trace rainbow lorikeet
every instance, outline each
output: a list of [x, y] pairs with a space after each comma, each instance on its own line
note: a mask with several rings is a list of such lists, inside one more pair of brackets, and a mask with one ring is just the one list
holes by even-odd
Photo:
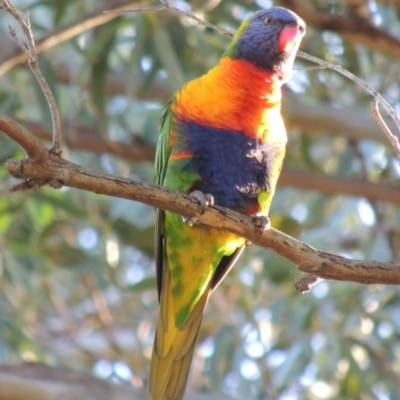
[[[281, 87], [290, 77], [297, 50], [305, 31], [305, 24], [296, 14], [284, 8], [274, 7], [256, 13], [242, 23], [218, 65], [203, 76], [184, 85], [173, 97], [163, 115], [156, 159], [156, 184], [187, 193], [195, 192], [211, 194], [216, 204], [250, 216], [258, 215], [267, 216], [285, 152], [286, 132], [280, 112], [281, 100]], [[158, 210], [156, 224], [156, 266], [160, 308], [151, 363], [148, 393], [148, 400], [183, 399], [195, 343], [206, 304], [210, 295], [235, 262], [245, 246], [245, 239], [220, 229], [199, 224], [187, 224], [179, 215]]]

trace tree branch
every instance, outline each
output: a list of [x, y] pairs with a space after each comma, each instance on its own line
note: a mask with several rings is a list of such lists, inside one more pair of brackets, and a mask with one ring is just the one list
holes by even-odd
[[[127, 143], [110, 140], [93, 127], [86, 125], [70, 121], [62, 121], [61, 123], [63, 134], [63, 139], [66, 145], [71, 149], [90, 152], [96, 154], [108, 154], [115, 155], [121, 158], [132, 161], [143, 161], [154, 162], [155, 152], [155, 146], [147, 143], [139, 139], [133, 132], [131, 135], [131, 140]], [[51, 134], [43, 123], [35, 121], [27, 121], [25, 124], [28, 130], [36, 137], [47, 142], [51, 140]]]
[[280, 2], [283, 6], [288, 8], [295, 12], [304, 19], [306, 23], [320, 30], [328, 30], [333, 31], [339, 34], [344, 38], [356, 44], [362, 44], [371, 50], [378, 52], [384, 53], [393, 58], [400, 58], [400, 40], [383, 30], [362, 19], [357, 19], [334, 14], [329, 14], [318, 10], [303, 0], [281, 0]]
[[[254, 243], [281, 255], [296, 264], [300, 271], [306, 272], [320, 278], [363, 283], [400, 284], [400, 263], [382, 263], [360, 260], [351, 260], [335, 255], [319, 251], [279, 231], [272, 228], [260, 234], [254, 226], [251, 218], [233, 211], [218, 206], [208, 207], [202, 215], [201, 207], [196, 200], [185, 194], [180, 194], [174, 191], [151, 184], [118, 177], [89, 170], [56, 156], [41, 144], [41, 150], [34, 153], [36, 157], [23, 160], [7, 160], [5, 167], [10, 174], [19, 179], [44, 183], [58, 182], [63, 185], [100, 194], [138, 201], [143, 203], [188, 217], [197, 216], [200, 223], [226, 230], [245, 238]], [[27, 150], [38, 146], [38, 140], [17, 123], [6, 117], [7, 124], [1, 124], [3, 132]], [[5, 118], [0, 114], [0, 122]]]
[[[0, 400], [55, 400], [78, 399], [115, 400], [136, 400], [145, 398], [145, 392], [143, 388], [136, 388], [128, 384], [118, 384], [102, 379], [96, 378], [88, 374], [74, 371], [64, 368], [50, 367], [42, 364], [34, 363], [25, 363], [17, 365], [0, 365]], [[216, 395], [208, 393], [189, 393], [184, 397], [190, 400], [223, 400], [228, 398], [220, 394]]]
[[201, 26], [207, 27], [211, 29], [215, 30], [222, 34], [226, 36], [232, 36], [232, 32], [229, 30], [210, 23], [198, 17], [192, 13], [184, 11], [176, 7], [167, 0], [159, 0], [163, 5], [153, 7], [145, 8], [140, 8], [130, 9], [126, 8], [118, 10], [107, 10], [103, 13], [116, 13], [121, 14], [131, 12], [137, 12], [135, 13], [144, 12], [156, 12], [164, 10], [169, 8], [177, 13], [193, 20]]
[[[372, 113], [372, 117], [378, 124], [386, 135], [399, 159], [400, 157], [400, 146], [399, 142], [398, 137], [393, 134], [384, 121], [379, 111], [379, 104], [380, 100], [376, 96], [374, 100], [371, 104]], [[400, 123], [397, 125], [399, 129], [400, 131]]]
[[373, 183], [363, 179], [347, 178], [337, 176], [333, 176], [321, 173], [287, 167], [284, 167], [279, 178], [279, 186], [291, 186], [305, 190], [316, 190], [322, 193], [334, 195], [343, 194], [350, 196], [364, 197], [372, 201], [388, 201], [396, 204], [400, 204], [400, 186], [396, 184]]
[[[38, 54], [74, 37], [86, 31], [106, 23], [120, 16], [120, 15], [111, 13], [105, 14], [104, 11], [104, 7], [94, 12], [86, 14], [78, 20], [56, 29], [45, 36], [36, 41], [36, 52]], [[0, 75], [2, 75], [12, 68], [19, 64], [24, 63], [27, 59], [27, 54], [18, 47], [16, 47], [8, 54], [0, 58]], [[115, 10], [145, 3], [151, 0], [115, 0], [107, 2], [107, 9], [111, 9]]]
[[8, 0], [0, 0], [3, 5], [4, 11], [10, 13], [19, 24], [26, 38], [27, 46], [24, 45], [18, 38], [14, 29], [9, 28], [10, 34], [17, 43], [23, 52], [27, 55], [29, 68], [30, 67], [46, 98], [51, 116], [53, 129], [53, 135], [52, 133], [53, 143], [51, 149], [55, 154], [61, 154], [61, 127], [58, 109], [55, 99], [39, 67], [39, 63], [36, 50], [29, 17], [29, 12], [22, 13], [13, 7]]
[[[376, 102], [379, 102], [384, 108], [389, 115], [393, 120], [396, 125], [398, 130], [400, 131], [400, 117], [391, 106], [381, 95], [378, 91], [373, 88], [360, 78], [343, 68], [339, 65], [333, 64], [326, 61], [310, 55], [306, 53], [300, 51], [296, 54], [300, 57], [322, 66], [322, 67], [334, 70], [335, 71], [356, 83], [372, 96]], [[391, 142], [391, 131], [388, 137], [389, 142]], [[384, 132], [386, 135], [387, 133], [385, 130]], [[394, 150], [397, 152], [397, 149]]]
[[[320, 136], [321, 134], [332, 133], [335, 137], [339, 136], [347, 139], [359, 141], [362, 140], [371, 140], [390, 146], [385, 137], [377, 126], [371, 122], [370, 116], [364, 108], [358, 107], [336, 108], [326, 103], [306, 104], [301, 96], [285, 91], [283, 98], [282, 110], [286, 124], [289, 129], [296, 128], [303, 130], [312, 135]], [[395, 130], [396, 126], [391, 120], [387, 123], [390, 129]]]
[[[224, 229], [280, 254], [295, 263], [300, 270], [313, 276], [302, 280], [299, 289], [306, 292], [318, 278], [342, 280], [364, 283], [375, 283], [396, 284], [400, 283], [400, 265], [389, 263], [382, 263], [348, 260], [342, 257], [318, 251], [274, 229], [270, 229], [261, 234], [254, 228], [251, 218], [217, 206], [208, 208], [203, 214], [198, 202], [190, 197], [170, 190], [146, 183], [134, 181], [92, 171], [67, 161], [47, 150], [32, 134], [8, 117], [0, 117], [0, 128], [25, 149], [29, 158], [21, 161], [11, 160], [7, 161], [5, 166], [9, 173], [23, 182], [13, 188], [13, 191], [39, 187], [45, 184], [57, 188], [63, 185], [106, 195], [134, 200], [188, 217], [197, 216], [200, 223]], [[358, 78], [339, 67], [307, 55], [307, 58], [320, 64], [338, 71], [361, 85], [385, 106], [390, 107], [379, 94]], [[397, 114], [391, 116], [397, 122]]]
[[29, 131], [19, 124], [18, 124], [11, 118], [5, 115], [1, 114], [0, 117], [0, 130], [6, 133], [9, 137], [20, 145], [25, 151], [27, 155], [33, 159], [40, 159], [47, 150], [39, 140], [32, 135]]

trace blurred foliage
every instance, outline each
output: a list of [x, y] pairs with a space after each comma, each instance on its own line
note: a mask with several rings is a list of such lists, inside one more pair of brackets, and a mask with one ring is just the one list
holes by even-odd
[[[0, 168], [0, 361], [36, 360], [90, 370], [104, 378], [133, 381], [137, 386], [146, 382], [157, 311], [153, 249], [153, 210], [146, 205], [69, 189], [9, 194], [7, 189], [14, 181]], [[206, 313], [192, 370], [191, 388], [224, 393], [238, 399], [400, 399], [400, 295], [397, 287], [321, 281], [310, 293], [301, 296], [293, 287], [300, 274], [284, 259], [252, 245], [213, 296]], [[168, 97], [186, 81], [200, 75], [215, 65], [230, 39], [185, 18], [167, 11], [127, 14], [47, 50], [40, 57], [41, 67], [57, 99], [63, 119], [77, 121], [97, 129], [99, 137], [130, 144], [135, 136], [148, 143], [156, 144], [159, 119]], [[353, 258], [394, 260], [393, 232], [398, 232], [400, 212], [394, 205], [300, 190], [283, 186], [278, 190], [271, 212], [272, 225], [319, 249]], [[398, 179], [399, 170], [388, 147], [368, 141], [351, 143], [333, 131], [315, 138], [303, 130], [291, 131], [286, 165], [342, 176], [391, 181]], [[302, 50], [342, 65], [374, 86], [399, 110], [399, 62], [343, 40], [339, 35], [309, 28]], [[330, 70], [308, 71], [300, 60], [288, 89], [300, 95], [306, 104], [326, 103], [336, 108], [369, 107], [369, 98], [356, 86]], [[0, 110], [23, 121], [39, 120], [49, 126], [49, 113], [45, 100], [28, 69], [19, 65], [0, 78]], [[76, 20], [108, 2], [14, 0], [16, 6], [30, 9], [33, 30], [37, 37]], [[152, 163], [129, 161], [113, 156], [65, 149], [63, 154], [72, 161], [97, 170], [138, 179], [152, 181]], [[212, 23], [235, 29], [247, 14], [273, 1], [240, 1], [199, 0], [190, 2], [194, 12]], [[399, 12], [384, 2], [369, 1], [370, 19], [395, 34], [400, 32]], [[22, 151], [4, 136], [0, 136], [0, 161], [23, 157]], [[333, 0], [329, 2], [307, 1], [325, 11], [351, 14], [346, 1]], [[124, 77], [124, 91], [108, 90], [110, 76]], [[17, 25], [6, 15], [0, 14], [2, 42], [7, 41], [7, 24]], [[57, 74], [59, 65], [69, 68], [68, 83]], [[190, 5], [182, 0], [175, 4], [187, 11]]]

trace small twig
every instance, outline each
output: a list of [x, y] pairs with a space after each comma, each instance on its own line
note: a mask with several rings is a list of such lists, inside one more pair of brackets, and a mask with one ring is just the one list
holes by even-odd
[[98, 317], [102, 325], [106, 327], [112, 327], [113, 318], [103, 293], [99, 288], [95, 278], [92, 273], [86, 271], [82, 273], [82, 275], [85, 285], [89, 291], [96, 309]]
[[381, 100], [377, 97], [376, 96], [371, 104], [372, 114], [371, 113], [372, 118], [376, 121], [384, 133], [385, 133], [393, 148], [398, 157], [400, 158], [400, 146], [398, 138], [394, 135], [393, 134], [388, 127], [382, 117], [379, 110], [379, 104]]
[[116, 13], [139, 12], [155, 12], [163, 10], [169, 8], [180, 14], [197, 22], [199, 25], [204, 26], [219, 32], [226, 36], [232, 36], [235, 34], [229, 30], [210, 23], [196, 16], [192, 13], [184, 11], [178, 8], [171, 4], [169, 0], [159, 0], [163, 5], [153, 7], [145, 8], [128, 9], [116, 10], [108, 10], [103, 13]]
[[37, 180], [35, 179], [26, 179], [19, 183], [10, 187], [9, 190], [10, 193], [21, 192], [19, 191], [36, 190], [34, 189], [37, 185]]
[[307, 274], [301, 278], [296, 282], [294, 286], [295, 286], [296, 290], [303, 294], [309, 292], [313, 286], [314, 286], [318, 283], [323, 280], [319, 277], [315, 275], [311, 274]]
[[316, 65], [318, 66], [308, 67], [294, 67], [293, 70], [309, 71], [322, 70], [326, 69], [326, 67], [322, 65]]
[[33, 36], [30, 25], [29, 12], [23, 13], [18, 10], [13, 6], [12, 6], [8, 0], [0, 0], [3, 5], [3, 10], [11, 14], [20, 25], [27, 41], [27, 47], [20, 41], [16, 34], [14, 29], [10, 27], [10, 34], [19, 46], [28, 57], [28, 63], [44, 94], [48, 103], [53, 125], [53, 141], [51, 151], [57, 155], [61, 155], [61, 124], [57, 105], [53, 95], [47, 83], [40, 70]]
[[192, 13], [183, 11], [178, 8], [174, 6], [167, 0], [160, 0], [165, 6], [172, 9], [178, 13], [187, 17], [195, 21], [200, 25], [204, 26], [217, 31], [226, 36], [233, 36], [233, 32], [229, 30], [210, 23], [199, 18]]
[[[87, 31], [104, 24], [118, 17], [118, 15], [111, 14], [105, 15], [102, 10], [97, 9], [95, 10], [84, 14], [79, 18], [64, 25], [59, 26], [48, 32], [43, 36], [35, 41], [36, 54], [38, 54], [73, 38]], [[3, 52], [3, 47], [2, 45], [0, 56], [0, 76], [16, 66], [26, 61], [26, 56], [22, 51]], [[137, 4], [137, 0], [116, 0], [112, 2], [103, 2], [116, 9], [129, 6], [132, 4]]]
[[149, 7], [130, 9], [126, 8], [126, 9], [106, 10], [103, 11], [104, 14], [108, 14], [112, 13], [117, 14], [122, 14], [132, 12], [155, 12], [163, 10], [169, 7], [165, 4], [163, 4], [159, 6]]
[[343, 68], [339, 65], [333, 64], [326, 61], [310, 55], [301, 51], [296, 54], [302, 58], [323, 66], [326, 68], [331, 69], [339, 73], [358, 84], [360, 86], [366, 91], [374, 97], [375, 101], [379, 101], [393, 120], [400, 131], [400, 117], [394, 110], [390, 105], [381, 95], [378, 91], [374, 89], [370, 86], [364, 81], [350, 72]]
[[28, 50], [25, 46], [20, 40], [16, 34], [16, 32], [9, 24], [8, 29], [9, 27], [9, 33], [10, 35], [20, 48], [25, 54], [29, 59], [29, 57], [30, 55]]

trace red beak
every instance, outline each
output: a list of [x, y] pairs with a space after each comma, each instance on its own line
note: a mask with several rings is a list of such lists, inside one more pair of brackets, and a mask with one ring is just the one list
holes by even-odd
[[278, 41], [278, 50], [279, 52], [283, 52], [290, 51], [296, 43], [298, 35], [299, 35], [300, 31], [299, 27], [291, 25], [289, 25], [284, 27], [280, 33]]

